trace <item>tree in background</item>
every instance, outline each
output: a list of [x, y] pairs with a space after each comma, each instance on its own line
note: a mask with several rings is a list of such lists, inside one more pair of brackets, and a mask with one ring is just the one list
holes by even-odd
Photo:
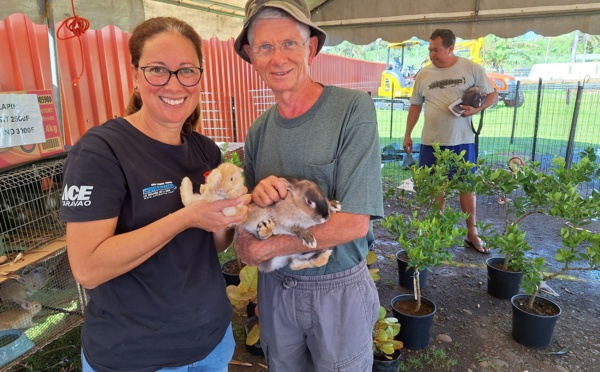
[[[600, 54], [600, 36], [586, 34], [576, 31], [570, 33], [558, 36], [546, 37], [530, 32], [514, 38], [503, 39], [493, 35], [489, 35], [484, 38], [485, 42], [482, 52], [483, 65], [488, 69], [501, 70], [509, 72], [517, 68], [531, 67], [535, 64], [546, 63], [566, 63], [571, 62], [571, 55], [579, 56], [575, 59], [582, 62], [584, 58], [596, 60], [594, 54]], [[330, 54], [374, 62], [386, 63], [387, 49], [390, 42], [399, 42], [404, 40], [393, 40], [389, 41], [378, 39], [368, 45], [355, 45], [347, 41], [335, 46], [325, 47], [323, 51]], [[424, 46], [405, 48], [404, 61], [407, 66], [421, 67], [422, 62], [428, 57], [428, 49]]]

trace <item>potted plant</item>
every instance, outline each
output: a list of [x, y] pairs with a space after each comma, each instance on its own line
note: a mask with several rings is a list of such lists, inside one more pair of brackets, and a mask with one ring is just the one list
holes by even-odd
[[246, 348], [248, 352], [254, 355], [263, 355], [259, 340], [260, 334], [260, 325], [257, 313], [257, 296], [258, 274], [257, 267], [245, 265], [239, 273], [240, 281], [239, 285], [229, 285], [226, 289], [227, 295], [233, 307], [237, 310], [246, 310], [246, 314], [248, 318], [245, 323], [246, 337]]
[[490, 224], [478, 222], [478, 229], [487, 242], [488, 248], [497, 249], [501, 256], [487, 259], [486, 263], [488, 276], [487, 291], [490, 295], [500, 299], [509, 299], [518, 292], [522, 277], [522, 269], [526, 260], [526, 255], [532, 248], [525, 239], [525, 233], [521, 228], [520, 223], [527, 217], [534, 214], [547, 214], [549, 206], [547, 197], [538, 186], [545, 179], [546, 175], [535, 167], [535, 163], [525, 164], [521, 159], [514, 157], [508, 161], [509, 169], [495, 168], [485, 165], [485, 160], [478, 161], [478, 171], [474, 181], [476, 193], [497, 196], [499, 204], [504, 205], [504, 223], [501, 231], [493, 230]]
[[585, 149], [579, 162], [568, 168], [563, 158], [555, 158], [553, 162], [554, 166], [539, 185], [540, 192], [547, 196], [549, 206], [548, 215], [564, 220], [565, 224], [557, 232], [561, 238], [561, 246], [557, 248], [554, 258], [559, 266], [552, 271], [543, 257], [530, 258], [524, 261], [522, 286], [527, 294], [513, 296], [511, 300], [513, 312], [512, 335], [515, 341], [529, 347], [540, 348], [547, 347], [550, 343], [555, 324], [562, 310], [554, 301], [537, 296], [542, 284], [568, 271], [596, 270], [600, 269], [600, 233], [587, 230], [585, 227], [600, 217], [600, 194], [594, 188], [589, 195], [582, 194], [580, 184], [587, 182], [600, 180], [600, 167], [593, 149]]
[[[382, 220], [381, 225], [393, 234], [408, 256], [408, 268], [414, 269], [413, 286], [414, 295], [400, 295], [392, 298], [392, 311], [402, 325], [400, 332], [397, 337], [409, 349], [421, 349], [429, 344], [429, 333], [436, 309], [435, 304], [421, 295], [420, 272], [452, 259], [449, 249], [453, 246], [462, 244], [462, 240], [466, 233], [466, 228], [462, 227], [466, 218], [465, 214], [443, 204], [440, 198], [435, 197], [442, 195], [449, 197], [466, 190], [470, 183], [465, 181], [474, 165], [464, 160], [463, 155], [454, 154], [447, 150], [441, 151], [438, 145], [434, 145], [437, 162], [433, 165], [419, 168], [412, 166], [411, 171], [415, 191], [410, 195], [402, 194], [404, 201], [410, 200], [409, 207], [414, 211], [409, 215], [398, 214], [389, 216]], [[449, 178], [450, 170], [455, 170], [455, 176]]]
[[398, 319], [393, 317], [386, 317], [387, 311], [383, 306], [380, 306], [378, 318], [377, 322], [373, 325], [373, 349], [374, 359], [372, 371], [383, 372], [397, 372], [401, 361], [401, 354], [400, 349], [404, 346], [401, 341], [395, 340], [395, 336], [400, 332], [401, 325], [398, 323]]

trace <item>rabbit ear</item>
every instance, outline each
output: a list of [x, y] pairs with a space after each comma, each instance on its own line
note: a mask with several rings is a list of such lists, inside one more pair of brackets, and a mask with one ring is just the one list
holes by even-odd
[[219, 183], [221, 181], [222, 175], [221, 171], [217, 168], [215, 169], [213, 169], [210, 174], [206, 179], [206, 183], [205, 184], [215, 185]]

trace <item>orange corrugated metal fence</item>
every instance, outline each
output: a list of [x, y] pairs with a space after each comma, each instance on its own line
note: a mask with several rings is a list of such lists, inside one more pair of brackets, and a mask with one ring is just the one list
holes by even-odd
[[14, 14], [0, 22], [0, 44], [3, 50], [0, 54], [0, 92], [48, 89], [52, 89], [52, 76], [49, 63], [50, 59], [48, 44], [48, 27], [41, 25], [37, 25], [21, 14]]
[[[57, 46], [61, 80], [61, 90], [63, 98], [63, 115], [66, 139], [66, 144], [73, 144], [90, 128], [116, 116], [123, 116], [133, 84], [132, 77], [129, 68], [128, 35], [114, 26], [107, 26], [100, 30], [88, 30], [81, 39], [81, 45], [77, 38], [57, 41]], [[83, 75], [76, 84], [75, 80], [83, 71]], [[60, 35], [64, 31], [59, 31], [58, 38], [68, 35]]]
[[[57, 43], [64, 127], [66, 144], [72, 145], [91, 127], [102, 123], [111, 117], [123, 115], [133, 84], [129, 68], [128, 35], [114, 26], [107, 26], [100, 30], [89, 30], [81, 36], [81, 45], [78, 38], [62, 39], [69, 36], [59, 23], [56, 27], [59, 32]], [[274, 102], [272, 94], [249, 64], [240, 59], [233, 50], [234, 40], [221, 41], [214, 37], [204, 42], [205, 72], [201, 84], [202, 89], [201, 106], [203, 114], [199, 129], [217, 141], [243, 141], [252, 122]], [[0, 53], [0, 92], [47, 89], [52, 89], [51, 56], [47, 26], [35, 24], [22, 14], [14, 14], [0, 23], [0, 41], [7, 49], [9, 53]], [[384, 64], [367, 62], [321, 53], [314, 61], [310, 72], [316, 80], [324, 84], [348, 87], [372, 93], [376, 92]], [[84, 71], [77, 85], [72, 82]]]

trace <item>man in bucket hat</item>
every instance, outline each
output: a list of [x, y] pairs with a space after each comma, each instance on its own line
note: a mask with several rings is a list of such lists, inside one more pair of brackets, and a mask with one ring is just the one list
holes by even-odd
[[[258, 299], [261, 329], [260, 339], [270, 371], [370, 371], [372, 367], [372, 327], [378, 316], [379, 300], [376, 288], [366, 266], [365, 258], [373, 237], [371, 220], [381, 218], [383, 214], [379, 140], [375, 109], [371, 99], [366, 93], [321, 84], [313, 80], [309, 73], [311, 64], [325, 42], [326, 34], [311, 22], [309, 9], [304, 0], [249, 0], [246, 5], [246, 23], [235, 43], [235, 51], [256, 70], [274, 94], [276, 103], [253, 123], [246, 138], [244, 170], [248, 188], [252, 190], [252, 199], [258, 206], [267, 206], [287, 196], [286, 185], [276, 176], [287, 176], [310, 179], [318, 183], [329, 198], [341, 201], [342, 211], [331, 215], [328, 221], [310, 229], [317, 239], [317, 250], [333, 248], [330, 259], [323, 266], [297, 270], [287, 267], [259, 275]], [[239, 256], [247, 264], [254, 265], [276, 256], [310, 251], [297, 237], [281, 234], [262, 241], [241, 229], [234, 245]]]

